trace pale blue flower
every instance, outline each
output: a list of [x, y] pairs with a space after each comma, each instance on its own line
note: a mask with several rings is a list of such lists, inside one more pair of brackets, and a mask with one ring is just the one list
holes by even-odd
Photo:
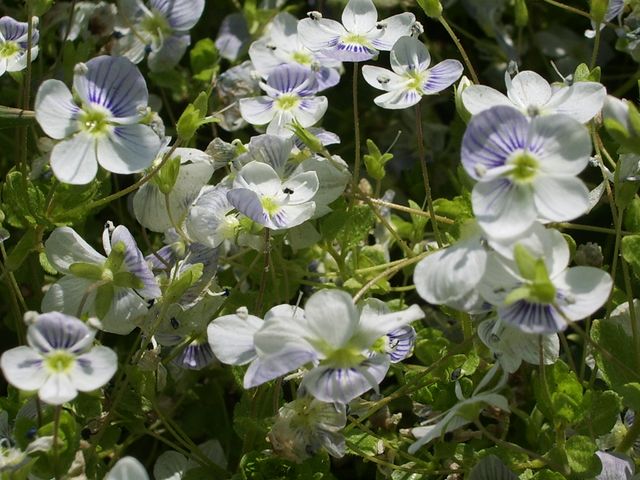
[[293, 131], [290, 124], [295, 120], [304, 127], [310, 127], [317, 123], [323, 116], [328, 106], [327, 98], [314, 96], [319, 87], [314, 73], [298, 64], [286, 64], [272, 72], [265, 83], [261, 81], [260, 86], [268, 95], [250, 98], [244, 98], [240, 100], [240, 110], [243, 118], [249, 123], [255, 125], [267, 125], [266, 133], [286, 137], [293, 137]]
[[[3, 16], [0, 20], [0, 77], [6, 72], [15, 72], [20, 71], [26, 68], [27, 64], [28, 32], [28, 22], [19, 22], [8, 16]], [[32, 19], [31, 54], [31, 62], [37, 58], [39, 50], [38, 46], [39, 36], [39, 32], [37, 28], [37, 18]]]
[[[52, 149], [50, 161], [53, 172], [62, 183], [85, 184], [91, 182], [96, 176], [99, 164], [108, 171], [124, 174], [139, 172], [150, 166], [161, 148], [161, 140], [151, 127], [144, 123], [148, 113], [148, 94], [145, 80], [137, 68], [127, 58], [100, 56], [76, 66], [73, 83], [75, 98], [62, 81], [53, 79], [47, 80], [40, 85], [35, 102], [35, 113], [37, 121], [48, 136], [60, 141]], [[76, 98], [81, 102], [78, 106]]]
[[117, 370], [117, 355], [110, 348], [102, 346], [93, 346], [96, 331], [75, 317], [56, 312], [39, 315], [29, 327], [27, 333], [28, 346], [17, 347], [3, 353], [0, 362], [3, 373], [8, 382], [20, 390], [29, 391], [37, 391], [40, 399], [49, 404], [60, 405], [74, 399], [79, 391], [88, 392], [100, 388], [110, 380]]

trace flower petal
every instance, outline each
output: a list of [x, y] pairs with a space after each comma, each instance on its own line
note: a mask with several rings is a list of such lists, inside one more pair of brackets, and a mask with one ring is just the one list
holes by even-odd
[[388, 109], [404, 109], [417, 104], [421, 100], [422, 96], [419, 92], [412, 88], [405, 88], [401, 87], [396, 90], [390, 91], [375, 98], [374, 101], [378, 106]]
[[494, 89], [483, 85], [471, 85], [462, 91], [462, 101], [466, 109], [473, 115], [475, 115], [483, 111], [491, 108], [495, 106], [506, 106], [513, 107], [513, 103], [505, 95]]
[[533, 198], [538, 215], [546, 222], [553, 221], [568, 221], [576, 218], [587, 212], [589, 208], [589, 192], [587, 188], [579, 178], [573, 177], [548, 177], [544, 176], [534, 180], [534, 191]]
[[139, 172], [150, 166], [161, 148], [161, 140], [150, 126], [139, 124], [128, 125], [116, 126], [111, 134], [100, 139], [97, 144], [97, 159], [101, 166], [107, 170], [114, 173], [127, 174]]
[[336, 21], [322, 18], [316, 20], [308, 18], [299, 21], [298, 26], [298, 33], [300, 41], [308, 48], [312, 51], [325, 51], [334, 47], [338, 42], [340, 37], [348, 33], [341, 23]]
[[301, 386], [318, 400], [328, 402], [347, 404], [355, 398], [372, 389], [377, 391], [389, 368], [389, 357], [385, 355], [375, 355], [364, 361], [359, 365], [349, 368], [336, 368], [329, 366], [323, 366], [315, 367], [304, 376]]
[[382, 35], [370, 41], [377, 50], [390, 51], [395, 43], [402, 37], [411, 35], [413, 24], [414, 26], [416, 20], [413, 13], [406, 12], [400, 14], [394, 15], [379, 22], [384, 25]]
[[459, 79], [463, 72], [464, 68], [458, 60], [448, 59], [437, 64], [428, 70], [428, 76], [426, 81], [422, 87], [425, 95], [435, 94], [449, 87]]
[[87, 70], [85, 74], [79, 73], [74, 74], [74, 89], [86, 105], [93, 104], [100, 105], [106, 108], [116, 117], [131, 117], [140, 115], [139, 109], [147, 106], [148, 92], [144, 78], [136, 66], [126, 58], [102, 55], [93, 58], [86, 63]]
[[144, 298], [149, 299], [161, 297], [161, 291], [157, 283], [153, 274], [140, 250], [139, 249], [135, 240], [127, 228], [120, 224], [113, 232], [111, 236], [111, 244], [114, 245], [118, 242], [122, 242], [125, 247], [124, 258], [124, 262], [128, 271], [133, 274], [144, 283], [144, 287], [136, 291]]
[[69, 275], [66, 275], [49, 287], [45, 294], [41, 304], [41, 310], [44, 312], [57, 311], [72, 315], [76, 315], [81, 301], [86, 298], [85, 304], [82, 310], [81, 314], [90, 313], [93, 302], [95, 298], [95, 290], [86, 295], [94, 281]]
[[342, 22], [347, 31], [355, 34], [368, 32], [375, 26], [377, 19], [377, 10], [372, 0], [349, 0], [342, 13]]
[[307, 202], [315, 196], [319, 188], [319, 182], [317, 174], [312, 171], [307, 171], [296, 174], [281, 184], [284, 190], [292, 191], [293, 193], [288, 194], [288, 199], [290, 204], [298, 204]]
[[325, 289], [314, 293], [308, 300], [305, 306], [305, 314], [308, 321], [309, 329], [317, 338], [322, 339], [336, 349], [345, 345], [351, 338], [358, 327], [360, 316], [353, 302], [352, 298], [348, 293], [339, 290]]
[[98, 389], [107, 384], [117, 370], [118, 366], [118, 359], [116, 353], [108, 347], [102, 346], [96, 346], [88, 352], [77, 357], [74, 367], [70, 374], [71, 380], [75, 389], [82, 392], [87, 392]]
[[165, 38], [160, 49], [152, 50], [149, 55], [148, 60], [149, 69], [153, 72], [161, 72], [169, 70], [176, 66], [184, 55], [191, 42], [190, 34], [183, 34], [181, 35], [172, 35]]
[[532, 71], [522, 71], [516, 75], [513, 79], [509, 79], [508, 73], [506, 77], [507, 81], [507, 94], [510, 100], [520, 108], [525, 111], [531, 106], [542, 108], [550, 99], [552, 95], [552, 91], [548, 82], [538, 74]]
[[258, 161], [252, 161], [242, 168], [234, 180], [232, 191], [239, 188], [244, 188], [249, 189], [261, 195], [270, 196], [274, 196], [281, 193], [282, 181], [272, 166]]
[[419, 306], [413, 305], [406, 309], [395, 312], [382, 313], [376, 308], [367, 303], [364, 306], [360, 315], [360, 320], [357, 334], [350, 344], [356, 345], [363, 350], [368, 349], [377, 339], [401, 328], [417, 320], [424, 318], [425, 314]]
[[146, 314], [148, 310], [147, 303], [130, 289], [120, 288], [116, 288], [110, 309], [101, 321], [103, 331], [122, 335], [127, 335], [136, 327], [135, 320], [140, 317]]
[[500, 178], [495, 180], [476, 184], [472, 192], [472, 204], [478, 223], [489, 236], [500, 237], [513, 237], [527, 230], [536, 219], [537, 215], [533, 202], [533, 194], [531, 188], [527, 185], [519, 186], [505, 179]]
[[43, 82], [40, 86], [37, 93], [35, 103], [35, 111], [36, 119], [45, 133], [55, 139], [62, 139], [69, 136], [78, 130], [76, 117], [79, 110], [72, 97], [71, 93], [64, 83], [58, 80], [49, 79]]
[[406, 79], [394, 72], [384, 68], [368, 65], [362, 66], [362, 73], [366, 82], [370, 85], [381, 90], [388, 91], [396, 90], [400, 88], [406, 83]]
[[241, 213], [245, 215], [261, 225], [270, 226], [271, 222], [260, 201], [260, 199], [254, 191], [246, 188], [235, 188], [227, 192], [227, 198], [230, 204]]
[[328, 107], [328, 102], [327, 98], [323, 96], [311, 97], [302, 98], [300, 102], [293, 110], [293, 115], [298, 122], [304, 127], [310, 127], [317, 123], [324, 115]]
[[610, 294], [613, 284], [611, 277], [607, 272], [593, 267], [579, 266], [569, 268], [553, 279], [554, 284], [560, 294], [558, 304], [563, 313], [571, 320], [581, 320], [594, 313], [606, 302]]
[[314, 361], [316, 358], [315, 352], [307, 350], [300, 350], [289, 346], [282, 349], [279, 353], [255, 359], [251, 364], [245, 374], [243, 384], [244, 388], [252, 388], [268, 381], [272, 380], [296, 369], [307, 363]]
[[472, 118], [463, 136], [461, 155], [463, 166], [469, 175], [476, 180], [481, 180], [484, 175], [492, 169], [504, 166], [507, 159], [512, 153], [525, 147], [529, 130], [529, 123], [525, 116], [513, 107], [498, 106], [482, 112]]
[[45, 383], [48, 375], [43, 365], [43, 357], [31, 348], [25, 346], [21, 346], [5, 351], [0, 358], [0, 366], [4, 376], [8, 383], [21, 390], [28, 391], [36, 391]]
[[562, 331], [568, 326], [568, 323], [556, 309], [555, 307], [549, 304], [535, 303], [524, 300], [520, 300], [510, 305], [498, 308], [498, 314], [501, 320], [505, 323], [528, 333], [543, 334], [550, 334]]
[[315, 212], [315, 203], [311, 201], [296, 205], [290, 204], [283, 204], [277, 213], [271, 217], [269, 228], [276, 229], [285, 229], [295, 227], [312, 218]]
[[569, 87], [562, 88], [556, 91], [544, 107], [544, 110], [569, 116], [581, 123], [585, 123], [592, 119], [603, 107], [606, 96], [606, 90], [601, 84], [594, 82], [578, 82]]
[[264, 125], [271, 122], [276, 112], [274, 108], [274, 102], [272, 98], [267, 96], [258, 96], [260, 97], [246, 98], [241, 98], [239, 102], [240, 113], [245, 121], [253, 125]]
[[120, 459], [110, 471], [106, 475], [105, 480], [149, 480], [149, 477], [143, 465], [136, 459], [130, 456], [127, 456]]
[[208, 341], [216, 357], [223, 363], [233, 365], [243, 365], [255, 359], [256, 355], [254, 344], [254, 335], [264, 324], [264, 320], [252, 315], [248, 315], [244, 318], [236, 314], [231, 314], [220, 317], [211, 322], [207, 328]]
[[78, 132], [68, 139], [61, 142], [55, 145], [51, 153], [50, 162], [53, 173], [61, 182], [72, 184], [81, 185], [91, 182], [97, 174], [98, 166], [96, 155], [96, 142], [94, 138], [85, 132]]
[[49, 375], [44, 384], [39, 388], [38, 395], [43, 402], [54, 405], [61, 405], [72, 400], [77, 396], [78, 392], [75, 388], [69, 376], [64, 373], [54, 373]]
[[431, 57], [426, 47], [421, 41], [416, 38], [408, 36], [403, 36], [394, 44], [390, 54], [390, 62], [392, 70], [399, 75], [406, 73], [420, 72], [424, 71], [428, 68], [431, 61]]
[[171, 27], [177, 31], [187, 31], [194, 27], [200, 18], [204, 10], [205, 4], [205, 0], [151, 0], [149, 3], [166, 17]]
[[36, 321], [28, 330], [27, 339], [30, 346], [44, 353], [56, 350], [65, 350], [75, 353], [81, 353], [88, 349], [92, 344], [95, 336], [95, 330], [91, 329], [84, 323], [75, 317], [57, 312], [52, 312], [39, 315]]
[[49, 236], [45, 243], [45, 251], [49, 260], [56, 270], [62, 273], [68, 274], [70, 265], [78, 262], [101, 265], [106, 261], [106, 258], [94, 249], [79, 235], [71, 227], [58, 227]]

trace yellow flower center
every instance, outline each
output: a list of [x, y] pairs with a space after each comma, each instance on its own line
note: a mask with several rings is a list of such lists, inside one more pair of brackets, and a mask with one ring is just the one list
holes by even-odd
[[539, 169], [539, 164], [535, 157], [526, 152], [520, 152], [507, 161], [515, 167], [510, 173], [511, 178], [517, 183], [529, 183], [534, 179]]
[[109, 117], [109, 113], [104, 109], [93, 107], [85, 107], [82, 111], [79, 116], [80, 129], [93, 135], [103, 135], [107, 133], [110, 126]]
[[289, 110], [297, 106], [299, 102], [299, 97], [295, 94], [285, 94], [278, 97], [276, 101], [277, 107], [281, 110]]
[[16, 42], [10, 41], [6, 41], [0, 44], [0, 58], [9, 58], [11, 57], [20, 51], [20, 47]]
[[58, 373], [64, 373], [69, 371], [74, 365], [76, 360], [75, 356], [67, 351], [63, 350], [56, 350], [48, 355], [45, 360], [45, 365], [51, 372]]

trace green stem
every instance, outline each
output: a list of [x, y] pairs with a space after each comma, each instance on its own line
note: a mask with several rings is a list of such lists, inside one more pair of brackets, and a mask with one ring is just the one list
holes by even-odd
[[599, 51], [601, 40], [601, 27], [600, 29], [601, 24], [597, 23], [595, 27], [595, 34], [594, 45], [590, 65], [591, 70], [595, 68], [597, 63], [597, 58]]
[[405, 267], [416, 263], [420, 261], [423, 257], [419, 255], [414, 257], [406, 259], [399, 263], [394, 266], [387, 269], [374, 277], [368, 282], [354, 295], [353, 300], [355, 304], [361, 299], [363, 295], [381, 280], [385, 278], [394, 274]]
[[358, 186], [360, 178], [360, 166], [361, 162], [360, 153], [360, 130], [358, 104], [358, 79], [359, 63], [354, 61], [353, 66], [352, 93], [353, 105], [354, 135], [354, 170], [352, 184], [352, 192], [355, 193], [358, 191]]
[[373, 205], [368, 197], [365, 201], [379, 221], [380, 221], [385, 228], [392, 236], [401, 248], [407, 257], [412, 257], [416, 255], [401, 237], [400, 237], [398, 233], [384, 216], [380, 214], [376, 206]]
[[[428, 218], [432, 218], [431, 214], [428, 212], [397, 204], [389, 202], [375, 198], [368, 197], [364, 195], [353, 195], [357, 199], [363, 200], [367, 199], [374, 204], [387, 207], [393, 209], [420, 216]], [[445, 224], [452, 225], [455, 223], [454, 220], [442, 216], [434, 215], [435, 221]]]
[[629, 308], [630, 321], [631, 325], [633, 339], [635, 347], [636, 361], [636, 366], [640, 366], [640, 325], [638, 324], [638, 320], [635, 309], [634, 298], [628, 265], [624, 258], [619, 261], [621, 261], [623, 275]]
[[54, 476], [56, 480], [60, 479], [59, 472], [59, 455], [58, 444], [59, 432], [60, 420], [61, 406], [57, 404], [54, 411], [54, 420], [53, 443], [53, 453], [54, 457], [53, 466]]
[[263, 270], [261, 276], [260, 286], [254, 309], [256, 313], [262, 312], [264, 296], [266, 288], [267, 280], [267, 275], [270, 269], [270, 256], [271, 242], [270, 229], [265, 227], [264, 232], [264, 240], [263, 259], [264, 257]]
[[438, 19], [449, 35], [459, 51], [468, 70], [472, 78], [472, 81], [476, 84], [480, 83], [477, 75], [471, 63], [467, 54], [460, 41], [451, 27], [445, 19], [444, 16], [440, 16]]
[[591, 15], [589, 13], [568, 5], [566, 5], [558, 1], [554, 0], [542, 0], [549, 4], [560, 8], [570, 12], [573, 13], [580, 15], [586, 18], [591, 19]]
[[[422, 125], [422, 115], [420, 103], [419, 101], [415, 106], [416, 128], [419, 160], [422, 173], [428, 211], [431, 219], [435, 219], [435, 213], [429, 177], [424, 148], [424, 137]], [[441, 248], [443, 244], [438, 226], [438, 222], [434, 221], [431, 222], [438, 247]]]

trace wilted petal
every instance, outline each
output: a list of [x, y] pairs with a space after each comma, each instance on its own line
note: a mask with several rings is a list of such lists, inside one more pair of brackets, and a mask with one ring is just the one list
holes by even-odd
[[35, 103], [35, 111], [36, 119], [45, 133], [55, 139], [62, 139], [67, 137], [78, 130], [76, 118], [79, 109], [73, 100], [71, 93], [64, 83], [58, 80], [49, 79], [43, 82], [40, 86], [37, 93]]

